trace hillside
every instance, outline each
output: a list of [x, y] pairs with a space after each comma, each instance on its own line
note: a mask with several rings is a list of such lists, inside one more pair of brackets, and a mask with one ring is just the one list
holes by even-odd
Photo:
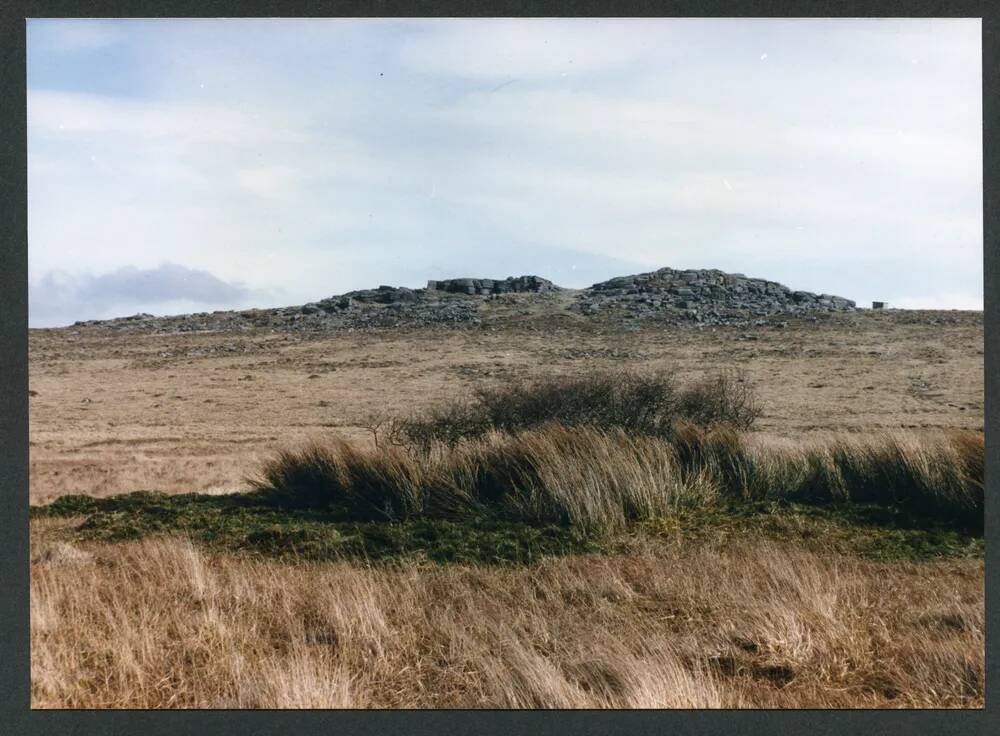
[[467, 278], [429, 281], [425, 289], [383, 285], [373, 289], [353, 291], [297, 306], [205, 313], [160, 317], [145, 313], [112, 320], [77, 322], [74, 327], [96, 326], [127, 331], [179, 332], [265, 328], [281, 331], [322, 331], [396, 326], [473, 325], [524, 320], [524, 316], [577, 318], [604, 323], [633, 324], [640, 322], [701, 325], [740, 324], [782, 315], [812, 315], [855, 310], [855, 302], [844, 297], [794, 290], [777, 282], [714, 270], [678, 270], [663, 268], [652, 272], [612, 278], [583, 289], [565, 289], [535, 274], [503, 279]]
[[[535, 279], [445, 281], [421, 290], [384, 287], [272, 312], [229, 314], [110, 321], [104, 326], [30, 331], [30, 458], [33, 706], [38, 707], [610, 707], [719, 705], [725, 707], [979, 707], [983, 706], [983, 534], [948, 523], [942, 443], [981, 432], [983, 424], [983, 313], [853, 309], [733, 276], [718, 283], [662, 271], [573, 291]], [[558, 429], [485, 435], [451, 451], [415, 456], [392, 444], [392, 420], [473, 417], [443, 408], [555, 376], [573, 385], [624, 372], [673, 375], [684, 391], [719, 370], [742, 380], [690, 404], [710, 407], [750, 386], [763, 412], [742, 436], [718, 435], [725, 462], [685, 471], [692, 458], [655, 437]], [[299, 509], [287, 482], [263, 492], [284, 505], [265, 505], [249, 484], [269, 467], [272, 480], [298, 475], [313, 446], [332, 448], [316, 465], [357, 481], [351, 491], [413, 489], [413, 515], [391, 521], [380, 515], [397, 507], [375, 496], [379, 518], [368, 518], [365, 505]], [[606, 393], [613, 409], [664, 405], [614, 397], [647, 384], [616, 381]], [[466, 322], [402, 321], [398, 314], [443, 314], [475, 310]], [[746, 315], [747, 324], [711, 325], [711, 310]], [[508, 492], [528, 485], [546, 502], [526, 505]], [[871, 477], [893, 480], [887, 491], [914, 502], [901, 509]], [[857, 503], [823, 503], [823, 487]], [[578, 402], [547, 402], [563, 415]], [[476, 513], [461, 510], [463, 498], [476, 499]]]

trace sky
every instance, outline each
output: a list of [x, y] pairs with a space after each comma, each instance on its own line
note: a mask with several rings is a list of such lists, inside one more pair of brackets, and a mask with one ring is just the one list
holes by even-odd
[[400, 19], [60, 20], [28, 20], [28, 191], [29, 325], [39, 327], [146, 312], [160, 314], [299, 304], [382, 284], [420, 287], [429, 279], [536, 274], [577, 289], [616, 276], [662, 268], [715, 268], [783, 282], [789, 287], [912, 308], [983, 308], [981, 45], [978, 19]]

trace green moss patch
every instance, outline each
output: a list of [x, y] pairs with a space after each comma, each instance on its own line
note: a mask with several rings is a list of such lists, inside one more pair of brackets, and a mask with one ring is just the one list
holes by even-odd
[[213, 496], [194, 494], [169, 495], [144, 491], [102, 499], [79, 496], [66, 496], [47, 506], [31, 508], [33, 517], [82, 516], [86, 518], [70, 532], [76, 539], [112, 542], [137, 539], [158, 534], [184, 534], [201, 543], [224, 550], [257, 553], [271, 557], [317, 560], [364, 559], [374, 562], [421, 558], [441, 563], [456, 562], [475, 564], [527, 564], [544, 556], [603, 551], [609, 548], [592, 539], [583, 538], [568, 528], [554, 525], [535, 525], [483, 515], [459, 519], [420, 519], [400, 522], [344, 521], [337, 511], [277, 509], [267, 504], [266, 498], [256, 493]]
[[553, 555], [627, 552], [640, 539], [686, 544], [733, 542], [756, 537], [794, 543], [816, 551], [880, 560], [917, 560], [983, 556], [983, 538], [917, 519], [900, 510], [883, 506], [856, 504], [807, 505], [784, 502], [736, 502], [684, 510], [668, 517], [634, 524], [624, 533], [588, 536], [570, 527], [554, 524], [535, 524], [488, 514], [469, 515], [456, 518], [421, 518], [404, 521], [347, 521], [335, 510], [283, 509], [270, 505], [265, 495], [253, 493], [216, 496], [193, 494], [171, 495], [144, 491], [107, 498], [65, 496], [46, 506], [31, 507], [32, 517], [83, 517], [83, 521], [67, 530], [74, 539], [114, 542], [165, 534], [182, 534], [215, 549], [286, 559], [331, 560], [358, 559], [376, 563], [421, 559], [442, 563], [491, 564], [525, 564]]
[[847, 503], [816, 505], [778, 502], [738, 502], [682, 511], [675, 516], [638, 524], [638, 533], [688, 543], [710, 540], [722, 542], [755, 537], [799, 544], [812, 551], [838, 554], [883, 561], [922, 560], [969, 557], [983, 557], [985, 540], [979, 535], [958, 531], [947, 522], [934, 523], [901, 509], [873, 504], [853, 504]]

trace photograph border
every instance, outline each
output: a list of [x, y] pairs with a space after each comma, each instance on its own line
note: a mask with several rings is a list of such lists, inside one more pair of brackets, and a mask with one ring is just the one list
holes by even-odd
[[[1000, 184], [997, 179], [1000, 120], [1000, 14], [996, 3], [915, 0], [894, 2], [713, 0], [662, 2], [453, 2], [384, 0], [368, 2], [172, 0], [14, 2], [4, 3], [0, 28], [0, 96], [3, 119], [0, 147], [0, 188], [4, 210], [0, 222], [0, 522], [0, 725], [7, 733], [142, 734], [266, 734], [332, 731], [354, 734], [411, 733], [420, 734], [495, 733], [572, 734], [649, 733], [703, 734], [768, 732], [824, 734], [865, 733], [980, 734], [1000, 732], [1000, 670], [995, 652], [998, 635], [998, 537], [1000, 533], [1000, 453], [997, 449], [1000, 340], [997, 321], [1000, 267]], [[983, 87], [984, 387], [986, 449], [986, 708], [979, 710], [655, 710], [651, 711], [387, 710], [194, 710], [172, 711], [124, 710], [31, 710], [29, 659], [28, 424], [27, 153], [25, 24], [26, 18], [331, 17], [397, 17], [591, 16], [596, 17], [958, 17], [982, 18]]]

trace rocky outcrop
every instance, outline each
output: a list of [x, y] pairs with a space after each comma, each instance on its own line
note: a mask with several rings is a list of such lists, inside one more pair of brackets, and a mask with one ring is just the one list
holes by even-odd
[[480, 324], [486, 315], [494, 321], [529, 314], [534, 318], [571, 312], [589, 319], [622, 324], [655, 323], [742, 324], [777, 315], [854, 310], [855, 302], [838, 296], [795, 291], [779, 283], [715, 270], [677, 270], [665, 268], [652, 272], [613, 278], [578, 291], [566, 290], [541, 277], [532, 275], [497, 279], [466, 278], [429, 281], [426, 288], [384, 286], [337, 295], [299, 306], [155, 317], [144, 313], [115, 320], [82, 322], [74, 326], [97, 326], [124, 331], [183, 332], [214, 330], [328, 331], [387, 327]]
[[632, 319], [655, 316], [718, 324], [772, 315], [822, 311], [847, 311], [855, 309], [855, 302], [839, 296], [792, 290], [780, 283], [717, 270], [679, 270], [663, 268], [656, 271], [634, 275], [618, 277], [596, 284], [580, 293], [574, 308], [585, 315], [615, 312]]
[[431, 280], [427, 282], [427, 291], [441, 291], [451, 293], [463, 293], [469, 295], [489, 296], [494, 294], [517, 293], [542, 293], [560, 290], [551, 281], [534, 275], [527, 275], [518, 277], [509, 277], [503, 280], [464, 278], [437, 281]]

